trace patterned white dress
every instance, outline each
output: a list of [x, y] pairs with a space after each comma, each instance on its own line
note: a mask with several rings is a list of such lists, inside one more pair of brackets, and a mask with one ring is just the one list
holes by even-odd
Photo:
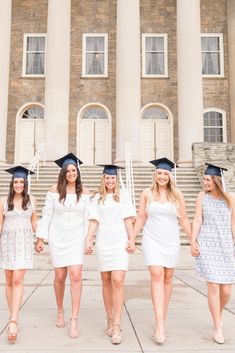
[[33, 268], [33, 234], [31, 222], [31, 217], [33, 212], [33, 208], [32, 203], [29, 204], [27, 210], [19, 210], [15, 207], [12, 211], [8, 211], [7, 203], [5, 203], [4, 208], [4, 218], [0, 241], [0, 260], [1, 268], [10, 270], [23, 269], [29, 269]]
[[231, 210], [222, 199], [217, 199], [207, 194], [205, 194], [202, 200], [203, 221], [197, 240], [199, 244], [200, 254], [196, 259], [196, 274], [204, 278], [209, 282], [223, 284], [235, 283], [235, 256], [234, 243], [231, 228]]

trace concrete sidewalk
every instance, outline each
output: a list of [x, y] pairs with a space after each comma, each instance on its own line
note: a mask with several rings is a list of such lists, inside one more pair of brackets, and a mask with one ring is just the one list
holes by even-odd
[[203, 352], [235, 352], [235, 291], [234, 287], [232, 298], [224, 314], [224, 323], [225, 345], [218, 345], [212, 341], [212, 325], [207, 304], [205, 284], [197, 279], [194, 274], [194, 259], [190, 256], [188, 247], [182, 247], [179, 265], [175, 272], [172, 300], [170, 304], [166, 330], [167, 336], [165, 343], [159, 347], [151, 338], [153, 331], [153, 312], [150, 298], [149, 275], [143, 264], [143, 257], [140, 248], [130, 259], [130, 269], [126, 277], [126, 301], [122, 325], [124, 335], [122, 345], [115, 346], [110, 343], [110, 338], [105, 335], [105, 329], [106, 319], [102, 301], [100, 276], [96, 269], [95, 256], [86, 257], [83, 278], [83, 289], [81, 307], [79, 318], [80, 335], [78, 339], [73, 340], [68, 337], [68, 328], [70, 312], [70, 299], [69, 286], [66, 286], [65, 304], [66, 318], [66, 327], [59, 329], [55, 327], [56, 308], [53, 287], [53, 272], [51, 268], [49, 256], [47, 251], [39, 255], [35, 255], [35, 269], [27, 272], [25, 280], [25, 291], [23, 304], [21, 309], [19, 326], [20, 330], [16, 345], [8, 345], [5, 330], [8, 318], [4, 290], [4, 273], [0, 271], [0, 352], [43, 353], [55, 352], [84, 353], [119, 352], [125, 353], [138, 352]]

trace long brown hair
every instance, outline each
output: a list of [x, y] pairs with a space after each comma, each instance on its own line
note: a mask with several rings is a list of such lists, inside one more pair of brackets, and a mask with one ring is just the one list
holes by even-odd
[[[177, 191], [173, 177], [171, 172], [169, 172], [169, 181], [166, 187], [167, 191], [167, 199], [173, 203], [176, 205], [179, 199], [179, 195]], [[153, 200], [157, 200], [159, 196], [159, 186], [157, 182], [156, 181], [156, 176], [157, 170], [156, 170], [153, 176], [153, 180], [152, 185], [150, 188], [150, 190], [152, 194]]]
[[[107, 193], [105, 185], [105, 175], [104, 173], [101, 177], [101, 180], [100, 185], [98, 191], [94, 192], [92, 196], [93, 197], [98, 193], [100, 193], [99, 200], [98, 198], [98, 203], [101, 203], [102, 201], [103, 205], [106, 199]], [[119, 202], [120, 200], [120, 192], [119, 181], [119, 177], [117, 174], [116, 179], [116, 185], [114, 189], [113, 195], [113, 199], [114, 201]]]
[[[67, 168], [69, 164], [62, 166], [58, 179], [57, 184], [57, 190], [59, 194], [59, 201], [65, 201], [67, 192], [66, 190], [67, 182], [66, 178]], [[77, 196], [77, 200], [78, 202], [81, 195], [83, 189], [81, 179], [80, 172], [76, 164], [74, 164], [77, 170], [77, 178], [75, 182], [75, 192]]]
[[[22, 208], [23, 210], [27, 210], [30, 203], [30, 198], [28, 194], [28, 183], [27, 179], [24, 178], [24, 188], [22, 192]], [[8, 197], [7, 196], [8, 211], [12, 211], [14, 208], [14, 200], [15, 192], [13, 186], [14, 182], [14, 178], [11, 179], [10, 183]]]
[[215, 184], [216, 190], [218, 193], [220, 198], [223, 199], [228, 207], [231, 208], [231, 200], [228, 194], [223, 189], [222, 182], [222, 178], [219, 176], [210, 175]]

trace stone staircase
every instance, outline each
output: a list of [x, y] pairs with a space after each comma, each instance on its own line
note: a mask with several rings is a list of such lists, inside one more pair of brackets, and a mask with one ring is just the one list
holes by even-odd
[[[195, 204], [196, 197], [201, 188], [200, 183], [195, 171], [192, 167], [182, 167], [177, 169], [177, 187], [184, 193], [188, 215], [191, 221], [193, 220]], [[37, 182], [35, 176], [32, 176], [31, 188], [31, 192], [35, 197], [37, 201], [37, 209], [39, 217], [41, 216], [42, 208], [44, 204], [46, 193], [50, 189], [51, 185], [56, 183], [57, 177], [60, 169], [53, 163], [47, 163], [46, 165], [41, 167], [39, 181]], [[155, 169], [150, 166], [135, 166], [134, 169], [135, 194], [136, 198], [136, 205], [138, 210], [138, 203], [140, 195], [143, 189], [151, 185], [152, 181], [152, 176]], [[96, 190], [99, 184], [102, 170], [100, 167], [92, 166], [83, 166], [82, 164], [81, 169], [82, 178], [84, 186], [85, 186], [92, 191]], [[11, 166], [10, 165], [6, 166], [0, 165], [0, 197], [7, 194], [10, 178], [10, 176], [3, 170]], [[187, 244], [188, 240], [185, 234], [181, 232], [181, 244]], [[141, 236], [136, 240], [141, 243]], [[123, 171], [123, 179], [125, 183], [125, 176]]]

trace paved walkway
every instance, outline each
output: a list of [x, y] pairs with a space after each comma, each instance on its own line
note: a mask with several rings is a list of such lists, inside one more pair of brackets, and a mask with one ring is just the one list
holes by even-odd
[[189, 254], [189, 247], [182, 247], [179, 265], [175, 273], [173, 294], [169, 310], [167, 325], [167, 335], [166, 342], [161, 346], [156, 345], [151, 338], [153, 330], [153, 312], [150, 297], [148, 272], [143, 265], [143, 256], [139, 249], [131, 258], [129, 271], [126, 278], [126, 301], [122, 325], [124, 333], [123, 344], [116, 346], [112, 345], [104, 330], [106, 323], [101, 294], [101, 286], [99, 274], [96, 270], [95, 256], [87, 257], [84, 268], [82, 301], [79, 318], [80, 336], [77, 340], [71, 340], [68, 336], [68, 325], [70, 310], [69, 286], [66, 286], [65, 306], [66, 314], [66, 328], [55, 328], [55, 302], [52, 284], [53, 276], [47, 251], [35, 257], [35, 269], [27, 272], [25, 283], [25, 293], [19, 323], [20, 331], [17, 343], [13, 345], [8, 345], [5, 330], [7, 322], [7, 313], [4, 292], [4, 276], [0, 271], [0, 352], [35, 353], [58, 353], [62, 352], [75, 353], [83, 353], [120, 352], [124, 353], [139, 352], [185, 352], [189, 353], [194, 352], [235, 352], [235, 289], [233, 288], [232, 299], [224, 315], [224, 331], [226, 341], [224, 345], [218, 345], [212, 341], [211, 321], [207, 305], [205, 284], [195, 277], [193, 269], [194, 261]]

